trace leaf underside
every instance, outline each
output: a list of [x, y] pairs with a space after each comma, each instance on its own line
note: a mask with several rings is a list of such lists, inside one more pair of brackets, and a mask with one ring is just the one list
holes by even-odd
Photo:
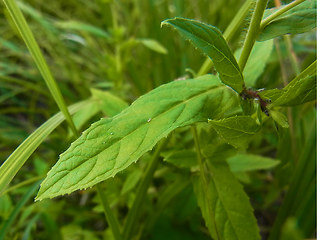
[[243, 77], [237, 62], [232, 53], [226, 41], [223, 37], [219, 29], [213, 26], [194, 20], [182, 18], [175, 18], [163, 21], [161, 25], [170, 25], [177, 29], [180, 34], [185, 38], [193, 43], [196, 48], [197, 48], [209, 57], [212, 61], [216, 70], [219, 74], [221, 81], [232, 88], [239, 93], [243, 90], [244, 82]]
[[59, 160], [49, 172], [40, 189], [36, 200], [54, 197], [90, 187], [113, 176], [137, 160], [146, 152], [152, 149], [157, 142], [176, 128], [202, 121], [207, 121], [208, 118], [219, 119], [232, 114], [239, 109], [236, 93], [221, 83], [219, 79], [211, 74], [195, 79], [175, 81], [157, 88], [136, 100], [131, 106], [112, 118], [103, 119], [95, 123], [88, 129], [61, 155]]

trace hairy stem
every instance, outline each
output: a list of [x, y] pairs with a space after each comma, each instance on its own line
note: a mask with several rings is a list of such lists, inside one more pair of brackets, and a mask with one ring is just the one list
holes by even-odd
[[258, 0], [256, 4], [254, 12], [250, 23], [248, 32], [246, 36], [242, 52], [239, 61], [239, 66], [241, 71], [243, 71], [254, 44], [258, 35], [260, 31], [260, 25], [263, 15], [264, 11], [266, 7], [267, 3], [268, 0]]
[[165, 139], [160, 142], [155, 151], [144, 175], [138, 187], [136, 196], [133, 204], [132, 207], [129, 212], [124, 228], [123, 232], [124, 240], [131, 240], [132, 230], [133, 232], [134, 227], [137, 222], [141, 212], [141, 207], [144, 202], [144, 199], [146, 195], [149, 186], [160, 159], [159, 156], [161, 151], [168, 141]]
[[100, 183], [96, 185], [96, 187], [97, 191], [102, 203], [103, 207], [107, 222], [109, 225], [111, 229], [113, 236], [115, 240], [122, 240], [122, 236], [121, 235], [119, 226], [118, 222], [114, 216], [114, 215], [111, 210], [107, 197], [101, 186], [101, 183]]

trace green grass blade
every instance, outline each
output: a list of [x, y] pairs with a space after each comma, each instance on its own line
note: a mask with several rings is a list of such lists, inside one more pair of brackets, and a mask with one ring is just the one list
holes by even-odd
[[[61, 124], [65, 119], [64, 115], [60, 112], [59, 112], [43, 124], [35, 131], [22, 143], [19, 146], [8, 158], [0, 167], [0, 194], [14, 177], [20, 169], [30, 156], [37, 148], [55, 128]], [[73, 114], [78, 111], [91, 101], [89, 100], [87, 101], [79, 102], [69, 107], [70, 114]]]
[[161, 86], [141, 97], [128, 108], [112, 118], [99, 120], [83, 133], [60, 158], [56, 165], [51, 169], [41, 186], [38, 196], [38, 200], [70, 193], [77, 190], [90, 187], [113, 176], [137, 160], [146, 152], [153, 148], [156, 143], [176, 128], [192, 124], [201, 121], [207, 121], [208, 118], [219, 119], [239, 109], [237, 94], [232, 90], [221, 83], [217, 77], [212, 75], [208, 75], [194, 79], [176, 81]]
[[29, 50], [37, 66], [49, 89], [51, 94], [59, 108], [64, 115], [74, 134], [76, 136], [78, 135], [77, 131], [69, 113], [66, 105], [59, 88], [45, 60], [35, 39], [21, 11], [18, 7], [14, 0], [3, 0], [3, 1], [23, 39]]

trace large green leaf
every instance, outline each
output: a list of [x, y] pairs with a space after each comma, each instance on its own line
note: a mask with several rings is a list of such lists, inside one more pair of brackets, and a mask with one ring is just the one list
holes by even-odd
[[316, 99], [316, 79], [315, 75], [317, 74], [317, 60], [306, 69], [294, 79], [282, 90], [282, 94], [275, 101], [270, 104], [273, 106], [292, 106], [302, 104], [306, 102], [311, 101]]
[[201, 121], [207, 121], [208, 118], [217, 119], [225, 117], [239, 109], [236, 93], [221, 83], [218, 78], [212, 75], [208, 75], [195, 79], [177, 81], [161, 86], [136, 100], [129, 108], [112, 118], [100, 120], [94, 124], [61, 155], [59, 160], [49, 173], [40, 188], [37, 199], [51, 198], [60, 195], [70, 193], [76, 190], [91, 187], [95, 184], [111, 177], [127, 167], [154, 146], [161, 138], [165, 137], [176, 128]]
[[[277, 37], [286, 34], [294, 34], [306, 32], [311, 30], [316, 27], [317, 6], [316, 0], [309, 0], [300, 4], [283, 14], [276, 18], [264, 27], [262, 31], [257, 40], [259, 41], [263, 41]], [[275, 12], [275, 8], [269, 11], [270, 12]], [[267, 11], [266, 15], [270, 14], [268, 12]]]
[[[257, 79], [258, 79], [263, 72], [264, 70], [273, 48], [273, 40], [269, 40], [269, 41], [260, 42], [256, 42], [253, 48], [249, 57], [246, 65], [243, 71], [244, 80], [247, 87], [248, 86], [254, 87]], [[241, 57], [240, 56], [242, 49], [238, 49], [235, 53], [235, 56], [237, 60]]]
[[246, 154], [237, 154], [227, 159], [227, 163], [228, 163], [232, 172], [250, 171], [257, 170], [262, 170], [269, 169], [273, 167], [274, 167], [280, 163], [280, 161], [271, 158], [259, 156], [260, 155]]
[[208, 162], [208, 176], [204, 179], [198, 176], [196, 176], [192, 179], [195, 193], [205, 222], [213, 239], [244, 240], [255, 240], [260, 239], [258, 226], [251, 206], [249, 200], [242, 187], [235, 177], [230, 171], [226, 161], [216, 161], [213, 163]]
[[209, 122], [221, 137], [225, 139], [228, 143], [238, 148], [246, 148], [249, 140], [259, 129], [260, 127], [252, 117], [246, 116], [235, 116], [219, 120], [209, 120]]
[[244, 84], [243, 77], [237, 62], [234, 57], [225, 39], [224, 39], [220, 30], [213, 26], [194, 20], [182, 18], [176, 18], [163, 21], [161, 25], [171, 25], [178, 30], [179, 33], [185, 38], [190, 41], [213, 61], [215, 69], [219, 74], [221, 81], [232, 88], [239, 93], [242, 91]]

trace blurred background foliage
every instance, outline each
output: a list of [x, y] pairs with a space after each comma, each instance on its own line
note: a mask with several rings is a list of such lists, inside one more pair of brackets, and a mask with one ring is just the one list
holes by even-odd
[[[223, 32], [244, 2], [237, 0], [203, 0], [199, 1], [185, 0], [97, 0], [87, 1], [83, 0], [53, 1], [27, 0], [17, 2], [31, 28], [68, 105], [90, 98], [92, 94], [100, 101], [99, 93], [111, 93], [129, 104], [143, 94], [162, 84], [178, 79], [192, 77], [192, 71], [197, 72], [206, 58], [175, 33], [165, 28], [160, 29], [160, 21], [177, 16], [196, 19], [216, 26]], [[286, 193], [290, 182], [294, 180], [301, 191], [299, 196], [294, 194], [294, 202], [283, 232], [284, 238], [293, 235], [309, 236], [315, 233], [313, 218], [303, 218], [312, 213], [315, 196], [315, 143], [316, 115], [315, 102], [290, 108], [289, 129], [283, 129], [270, 120], [265, 122], [261, 132], [250, 144], [248, 152], [281, 160], [281, 164], [272, 170], [239, 173], [238, 176], [250, 198], [264, 239], [269, 233]], [[30, 158], [11, 183], [10, 187], [0, 198], [0, 230], [9, 218], [12, 224], [6, 233], [6, 239], [113, 239], [103, 215], [101, 204], [94, 190], [80, 191], [65, 197], [33, 203], [32, 199], [42, 178], [72, 141], [70, 130], [65, 123], [55, 130]], [[5, 7], [1, 3], [0, 31], [0, 163], [4, 162], [20, 143], [44, 122], [56, 113], [58, 109]], [[192, 188], [189, 171], [164, 162], [158, 168], [152, 185], [149, 189], [143, 212], [144, 219], [135, 227], [136, 235], [147, 239], [210, 239], [202, 219]], [[292, 52], [296, 58], [300, 72], [316, 59], [316, 31], [290, 37], [291, 49], [283, 38], [277, 38], [263, 74], [257, 79], [254, 88], [281, 88], [297, 74], [292, 63]], [[117, 209], [118, 217], [122, 223], [135, 196], [134, 190], [150, 155], [146, 153], [141, 160], [113, 179], [108, 180], [104, 184], [112, 208]], [[193, 147], [192, 135], [186, 127], [175, 131], [167, 147], [169, 154], [171, 145], [181, 150]], [[90, 106], [91, 113], [80, 118], [78, 126], [84, 131], [92, 122], [106, 116], [107, 111], [103, 111], [104, 106], [96, 109]], [[249, 23], [250, 11], [247, 20], [230, 41], [229, 45], [234, 51], [241, 46]], [[304, 183], [299, 183], [297, 174], [302, 178], [309, 172], [311, 177]], [[305, 168], [298, 165], [306, 162], [312, 162]], [[274, 7], [271, 0], [268, 7]], [[303, 224], [301, 219], [308, 219]], [[311, 194], [309, 198], [302, 195]]]

